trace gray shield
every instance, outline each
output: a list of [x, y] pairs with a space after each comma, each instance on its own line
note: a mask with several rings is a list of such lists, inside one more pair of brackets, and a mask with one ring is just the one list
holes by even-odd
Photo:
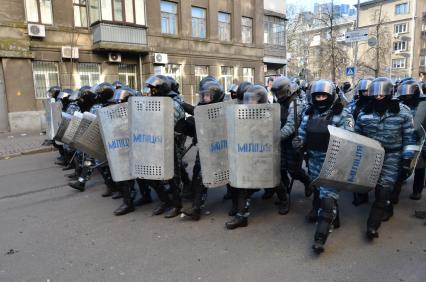
[[416, 145], [408, 146], [407, 150], [408, 149], [414, 152], [414, 156], [411, 162], [411, 163], [410, 167], [413, 172], [415, 168], [424, 168], [425, 164], [423, 158], [419, 157], [421, 156], [423, 145], [424, 147], [425, 139], [426, 135], [423, 126], [419, 125], [417, 128], [415, 125], [417, 135], [418, 137], [417, 143]]
[[71, 119], [71, 120], [63, 136], [62, 141], [66, 144], [71, 144], [74, 139], [74, 137], [81, 121], [83, 117], [83, 114], [79, 112], [75, 112]]
[[239, 105], [234, 104], [227, 107], [226, 112], [228, 139], [228, 154], [230, 173], [230, 183], [233, 187], [250, 189], [261, 188], [272, 188], [278, 186], [281, 178], [280, 173], [280, 108], [279, 104]]
[[63, 137], [67, 128], [68, 128], [70, 122], [72, 118], [72, 115], [68, 114], [63, 112], [61, 122], [59, 126], [56, 134], [54, 138], [56, 140], [60, 142], [63, 142]]
[[97, 114], [99, 118], [100, 126], [100, 130], [106, 153], [108, 162], [113, 180], [117, 182], [133, 179], [130, 173], [129, 148], [129, 139], [128, 116], [128, 103], [123, 103], [102, 108], [97, 111]]
[[85, 112], [84, 111], [83, 116], [78, 128], [77, 129], [73, 139], [73, 144], [79, 139], [88, 128], [92, 122], [96, 119], [96, 115], [93, 114], [89, 112]]
[[153, 180], [167, 180], [173, 178], [174, 172], [174, 115], [173, 100], [168, 97], [131, 97], [129, 102], [130, 114], [129, 120], [130, 124], [130, 160], [132, 175], [136, 177]]
[[418, 106], [417, 109], [416, 114], [414, 117], [414, 126], [416, 130], [421, 126], [423, 126], [423, 128], [426, 128], [426, 101], [421, 101]]
[[62, 110], [62, 103], [60, 102], [54, 102], [52, 103], [50, 99], [47, 99], [43, 101], [46, 113], [46, 132], [47, 138], [52, 141], [56, 134], [58, 129], [61, 122], [62, 114], [61, 116]]
[[194, 111], [197, 137], [201, 168], [203, 184], [207, 187], [211, 188], [226, 185], [229, 181], [228, 143], [228, 139], [226, 123], [226, 106], [231, 104], [228, 102], [221, 102], [208, 105], [197, 106]]
[[107, 159], [105, 149], [100, 131], [99, 118], [98, 116], [89, 126], [84, 132], [81, 137], [76, 140], [75, 143], [76, 148], [84, 152], [98, 160], [102, 162]]
[[376, 185], [380, 175], [384, 159], [385, 151], [379, 142], [370, 138], [339, 128], [332, 126], [328, 126], [330, 137], [328, 148], [325, 160], [321, 169], [320, 175], [313, 181], [312, 185], [329, 187], [352, 192], [367, 192], [373, 189]]

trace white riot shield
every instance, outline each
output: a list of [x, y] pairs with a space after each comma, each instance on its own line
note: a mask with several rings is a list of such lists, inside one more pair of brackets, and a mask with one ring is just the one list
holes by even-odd
[[408, 146], [410, 148], [406, 148], [414, 152], [414, 156], [411, 162], [410, 167], [414, 172], [415, 167], [416, 168], [424, 168], [424, 162], [423, 158], [420, 158], [425, 141], [426, 134], [424, 129], [422, 125], [416, 126], [415, 124], [415, 127], [418, 139], [416, 145]]
[[102, 162], [107, 159], [104, 145], [100, 131], [99, 118], [98, 116], [89, 126], [84, 132], [81, 137], [76, 140], [75, 143], [76, 148], [86, 153], [97, 160]]
[[71, 120], [63, 136], [62, 141], [66, 144], [71, 144], [73, 140], [80, 123], [83, 117], [83, 114], [79, 112], [75, 112], [71, 119]]
[[328, 126], [330, 137], [326, 157], [319, 176], [313, 181], [312, 185], [329, 187], [352, 192], [367, 192], [373, 189], [376, 185], [380, 175], [383, 164], [385, 152], [383, 148], [379, 142], [375, 140], [343, 129], [332, 126]]
[[79, 147], [79, 143], [78, 142], [84, 133], [89, 127], [92, 122], [96, 119], [96, 115], [93, 114], [89, 112], [84, 112], [83, 115], [82, 119], [78, 127], [74, 136], [72, 144], [75, 148], [84, 152], [83, 148]]
[[72, 118], [72, 115], [68, 114], [63, 112], [61, 122], [59, 126], [56, 134], [54, 138], [56, 140], [60, 142], [63, 142], [63, 140], [62, 140], [67, 128], [68, 128], [70, 122]]
[[207, 187], [211, 188], [226, 185], [229, 181], [228, 141], [228, 137], [226, 123], [226, 105], [232, 105], [228, 102], [221, 102], [208, 105], [204, 105], [195, 107], [194, 113], [199, 153], [200, 159], [203, 184]]
[[279, 104], [239, 105], [234, 104], [227, 107], [226, 112], [228, 139], [228, 153], [230, 173], [230, 183], [232, 187], [239, 188], [255, 189], [258, 188], [271, 188], [279, 186], [281, 177], [280, 174], [280, 108]]
[[130, 117], [129, 116], [130, 138], [130, 163], [132, 176], [153, 180], [168, 180], [174, 177], [174, 115], [173, 100], [168, 97], [131, 97], [129, 101]]
[[61, 117], [62, 109], [62, 103], [60, 102], [54, 102], [52, 103], [50, 99], [47, 99], [43, 101], [46, 113], [46, 133], [47, 137], [49, 140], [53, 140], [56, 134], [60, 124], [62, 116]]
[[128, 116], [128, 103], [123, 103], [102, 108], [97, 111], [97, 115], [99, 118], [100, 126], [100, 130], [106, 153], [108, 162], [113, 180], [117, 182], [133, 179], [130, 173], [129, 160], [129, 139]]

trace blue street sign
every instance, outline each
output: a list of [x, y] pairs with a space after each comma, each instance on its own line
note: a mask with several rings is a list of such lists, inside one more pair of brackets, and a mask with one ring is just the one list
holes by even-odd
[[356, 71], [355, 67], [347, 67], [346, 70], [346, 76], [354, 76], [356, 72]]

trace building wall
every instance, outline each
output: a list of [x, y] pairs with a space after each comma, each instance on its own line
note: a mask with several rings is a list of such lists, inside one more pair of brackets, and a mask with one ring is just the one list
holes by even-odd
[[[72, 1], [53, 0], [53, 25], [46, 25], [46, 37], [42, 39], [28, 37], [24, 0], [0, 0], [0, 55], [5, 73], [5, 85], [7, 96], [10, 126], [12, 130], [41, 129], [43, 122], [43, 107], [41, 99], [35, 99], [35, 94], [32, 67], [33, 61], [46, 61], [58, 63], [60, 85], [64, 88], [78, 88], [79, 77], [77, 73], [78, 63], [94, 62], [101, 64], [101, 80], [112, 82], [118, 79], [118, 64], [108, 62], [108, 52], [121, 53], [123, 63], [137, 65], [137, 86], [141, 89], [143, 80], [155, 73], [156, 66], [153, 62], [153, 53], [168, 53], [169, 63], [183, 65], [182, 93], [188, 102], [196, 103], [194, 67], [198, 65], [209, 66], [209, 74], [219, 76], [221, 66], [234, 66], [235, 80], [242, 81], [242, 67], [255, 68], [255, 82], [263, 83], [263, 0], [170, 0], [178, 4], [178, 36], [161, 34], [160, 0], [146, 0], [146, 23], [148, 45], [145, 49], [135, 45], [134, 49], [126, 45], [124, 51], [116, 45], [107, 44], [100, 46], [92, 43], [92, 32], [90, 28], [73, 28], [73, 10]], [[203, 7], [207, 9], [207, 38], [203, 40], [191, 38], [191, 6]], [[219, 11], [230, 13], [232, 19], [231, 29], [232, 33], [230, 42], [219, 42], [218, 37], [218, 24], [217, 19]], [[253, 44], [241, 44], [241, 16], [251, 17], [253, 21]], [[79, 47], [79, 60], [62, 59], [61, 46], [72, 46]]]

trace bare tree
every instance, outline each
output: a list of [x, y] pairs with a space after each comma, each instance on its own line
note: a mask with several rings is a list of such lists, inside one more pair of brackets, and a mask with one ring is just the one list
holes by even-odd
[[361, 74], [368, 75], [374, 74], [375, 78], [379, 76], [383, 73], [382, 66], [386, 64], [389, 54], [391, 45], [391, 33], [385, 25], [387, 21], [386, 17], [383, 14], [382, 7], [382, 3], [379, 8], [374, 11], [374, 22], [376, 22], [375, 26], [369, 30], [370, 37], [375, 37], [377, 41], [376, 46], [370, 46], [362, 53], [358, 64], [358, 68]]

